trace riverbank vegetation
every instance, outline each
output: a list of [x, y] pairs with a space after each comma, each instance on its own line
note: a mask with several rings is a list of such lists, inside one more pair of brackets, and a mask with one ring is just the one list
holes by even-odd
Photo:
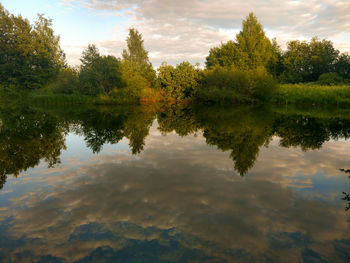
[[282, 84], [277, 87], [275, 91], [270, 98], [270, 103], [281, 104], [313, 105], [323, 105], [346, 106], [350, 106], [350, 85], [327, 86], [316, 84]]
[[59, 44], [59, 37], [54, 34], [51, 20], [39, 15], [37, 21], [31, 24], [28, 20], [11, 14], [0, 4], [0, 92], [2, 97], [19, 96], [35, 102], [54, 103], [124, 104], [164, 102], [165, 103], [248, 103], [321, 104], [349, 105], [350, 98], [350, 56], [335, 49], [332, 42], [324, 39], [313, 38], [309, 41], [290, 40], [285, 51], [280, 48], [275, 39], [271, 40], [266, 36], [262, 26], [254, 14], [250, 13], [242, 23], [242, 29], [234, 39], [210, 49], [203, 68], [185, 61], [175, 66], [164, 63], [156, 70], [151, 65], [141, 32], [131, 27], [121, 58], [100, 54], [96, 45], [90, 44], [82, 53], [80, 66], [75, 68], [67, 64], [64, 53]]

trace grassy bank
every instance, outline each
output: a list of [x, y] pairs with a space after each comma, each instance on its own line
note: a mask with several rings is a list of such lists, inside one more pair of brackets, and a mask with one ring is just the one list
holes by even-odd
[[[25, 101], [31, 104], [76, 105], [84, 104], [95, 105], [117, 105], [128, 104], [132, 105], [141, 104], [190, 104], [194, 100], [200, 104], [205, 104], [209, 101], [215, 104], [255, 104], [255, 100], [249, 100], [244, 97], [239, 97], [233, 88], [216, 88], [214, 86], [210, 88], [204, 87], [198, 87], [204, 91], [198, 92], [192, 97], [181, 100], [171, 99], [162, 96], [159, 91], [153, 90], [136, 98], [123, 93], [118, 94], [91, 96], [80, 94], [57, 94], [52, 92], [48, 89], [44, 89], [21, 91], [14, 89], [0, 89], [0, 100], [4, 102], [9, 101]], [[346, 107], [350, 106], [350, 85], [334, 86], [323, 86], [315, 84], [282, 84], [274, 87], [272, 92], [266, 96], [265, 101], [260, 101], [264, 104], [279, 105], [294, 105], [299, 107], [308, 106], [333, 106]], [[203, 100], [203, 94], [207, 95]]]
[[325, 105], [350, 106], [350, 85], [338, 86], [323, 86], [315, 84], [284, 84], [278, 86], [275, 90], [270, 99], [270, 103], [277, 104], [283, 104], [306, 105]]

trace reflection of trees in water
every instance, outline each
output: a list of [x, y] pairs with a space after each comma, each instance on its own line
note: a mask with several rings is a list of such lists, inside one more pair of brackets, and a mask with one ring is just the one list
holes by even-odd
[[180, 136], [186, 136], [195, 133], [200, 128], [198, 122], [195, 117], [193, 109], [190, 107], [174, 105], [170, 105], [172, 106], [165, 107], [158, 111], [157, 118], [159, 126], [158, 129], [164, 134], [174, 131]]
[[[350, 208], [350, 193], [344, 192], [342, 192], [343, 195], [342, 200], [346, 201], [347, 203], [347, 207], [346, 205], [345, 209], [347, 212]], [[347, 174], [350, 174], [350, 169], [342, 169], [344, 168], [340, 169], [339, 170]], [[349, 178], [350, 180], [350, 175], [348, 176]]]
[[182, 106], [174, 106], [166, 108], [158, 114], [159, 130], [164, 133], [174, 131], [181, 136], [185, 136], [201, 129], [206, 140], [207, 144], [216, 146], [223, 151], [231, 151], [230, 156], [234, 162], [235, 168], [238, 173], [242, 175], [246, 174], [254, 164], [259, 153], [261, 146], [268, 145], [270, 140], [275, 134], [281, 138], [280, 145], [284, 147], [300, 146], [303, 151], [318, 149], [322, 147], [323, 143], [331, 139], [346, 138], [350, 138], [350, 120], [338, 117], [334, 118], [331, 116], [319, 118], [295, 113], [287, 111], [283, 113], [275, 113], [266, 108], [256, 107], [238, 107], [232, 108], [224, 107], [190, 108]]
[[321, 148], [324, 142], [328, 141], [331, 139], [346, 138], [346, 139], [350, 137], [350, 120], [346, 120], [337, 118], [322, 119], [308, 116], [298, 115], [282, 115], [277, 118], [274, 123], [274, 128], [275, 132], [281, 139], [280, 143], [282, 147], [300, 146], [303, 151], [317, 149]]
[[348, 211], [350, 208], [350, 194], [345, 192], [343, 192], [344, 196], [342, 199], [343, 200], [347, 201], [348, 203], [346, 207], [345, 206], [345, 210]]
[[203, 134], [208, 144], [216, 146], [223, 151], [231, 151], [230, 157], [234, 162], [235, 169], [241, 176], [245, 175], [254, 164], [258, 156], [260, 147], [268, 144], [272, 135], [270, 115], [261, 116], [255, 109], [247, 112], [244, 112], [237, 110], [225, 113], [225, 109], [222, 109], [219, 117], [201, 110], [201, 115], [200, 119], [205, 131]]
[[83, 136], [87, 146], [94, 152], [92, 153], [97, 153], [101, 151], [104, 144], [109, 143], [114, 144], [119, 142], [124, 136], [122, 131], [126, 116], [122, 114], [116, 116], [108, 112], [99, 112], [93, 109], [88, 109], [88, 110], [79, 115], [77, 118], [79, 125], [76, 126], [74, 130], [76, 133]]
[[149, 128], [153, 122], [155, 115], [153, 110], [147, 110], [138, 106], [134, 107], [95, 107], [91, 106], [80, 109], [73, 108], [69, 110], [54, 110], [52, 114], [55, 114], [59, 118], [61, 123], [65, 123], [69, 127], [69, 131], [73, 132], [84, 137], [87, 146], [95, 153], [99, 153], [102, 149], [105, 143], [115, 144], [124, 138], [129, 139], [129, 143], [132, 153], [136, 154], [141, 152], [144, 146], [145, 140], [149, 132]]
[[1, 179], [0, 184], [0, 188], [2, 188], [8, 174], [12, 174], [16, 176], [21, 172], [26, 170], [30, 167], [35, 167], [43, 159], [47, 162], [49, 167], [51, 167], [60, 162], [61, 149], [65, 149], [65, 144], [63, 128], [59, 126], [55, 118], [46, 114], [24, 107], [21, 108], [7, 108], [0, 112], [2, 123], [0, 130], [0, 173]]
[[95, 153], [101, 152], [104, 143], [109, 143], [113, 144], [117, 143], [124, 137], [128, 138], [130, 142], [130, 148], [134, 154], [141, 152], [144, 146], [144, 142], [155, 115], [151, 112], [142, 111], [138, 109], [131, 110], [111, 109], [106, 111], [95, 108], [64, 110], [34, 109], [25, 106], [2, 109], [0, 112], [1, 125], [0, 130], [0, 190], [6, 181], [7, 175], [12, 174], [16, 176], [20, 173], [39, 164], [40, 160], [45, 160], [50, 168], [56, 164], [60, 163], [60, 158], [61, 150], [66, 148], [65, 143], [65, 133], [71, 131], [83, 136], [88, 147]]
[[81, 129], [80, 132], [85, 138], [88, 147], [92, 149], [95, 154], [102, 150], [102, 146], [106, 143], [116, 144], [125, 137], [125, 138], [129, 139], [129, 145], [132, 152], [134, 154], [140, 153], [144, 148], [145, 140], [149, 133], [149, 129], [154, 119], [154, 114], [140, 110], [139, 108], [133, 109], [135, 110], [124, 111], [120, 109], [116, 111], [105, 111], [103, 112], [95, 111], [87, 116], [84, 115], [80, 125]]
[[156, 115], [158, 119], [159, 130], [164, 134], [174, 131], [181, 136], [192, 134], [202, 129], [207, 144], [216, 146], [223, 151], [230, 151], [230, 157], [233, 161], [236, 171], [242, 175], [246, 174], [253, 166], [263, 145], [268, 145], [273, 135], [277, 135], [281, 138], [280, 145], [284, 147], [300, 146], [302, 150], [319, 149], [326, 140], [350, 137], [350, 120], [343, 118], [324, 117], [320, 118], [290, 112], [276, 113], [264, 108], [242, 107], [231, 108], [225, 107], [190, 107], [182, 105], [173, 105], [161, 108], [155, 115], [155, 110], [146, 110], [141, 107], [111, 107], [101, 108], [93, 107], [49, 109], [32, 109], [28, 107], [7, 107], [0, 111], [1, 124], [0, 129], [0, 185], [3, 185], [8, 174], [17, 175], [30, 167], [35, 167], [43, 158], [50, 167], [60, 162], [59, 158], [61, 151], [65, 146], [64, 136], [66, 132], [70, 131], [83, 136], [87, 146], [95, 153], [100, 152], [105, 143], [117, 144], [124, 137], [128, 139], [132, 154], [140, 153], [144, 149], [145, 139], [149, 133], [149, 129]]

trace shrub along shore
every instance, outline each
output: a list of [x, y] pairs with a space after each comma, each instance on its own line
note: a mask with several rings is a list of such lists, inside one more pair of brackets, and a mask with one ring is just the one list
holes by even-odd
[[191, 103], [202, 104], [222, 104], [263, 103], [281, 105], [317, 106], [328, 105], [343, 107], [350, 106], [350, 85], [336, 86], [321, 86], [317, 84], [279, 84], [275, 90], [275, 92], [266, 100], [262, 102], [257, 100], [256, 101], [248, 100], [231, 93], [226, 94], [222, 92], [215, 94], [206, 93], [199, 95], [203, 97], [193, 100], [185, 100], [179, 101], [167, 99], [162, 97], [158, 94], [155, 98], [142, 98], [138, 101], [131, 101], [127, 99], [122, 100], [118, 100], [108, 97], [99, 97], [93, 98], [89, 96], [77, 94], [72, 94], [68, 95], [62, 94], [29, 94], [25, 99], [32, 103], [47, 104], [84, 104], [107, 105], [138, 104], [145, 104], [158, 103], [165, 104], [180, 103], [187, 104]]
[[242, 29], [234, 39], [210, 49], [206, 61], [205, 68], [200, 68], [199, 64], [193, 65], [185, 61], [175, 66], [170, 65], [164, 62], [156, 71], [149, 60], [142, 36], [136, 29], [131, 28], [121, 58], [110, 55], [101, 55], [96, 45], [90, 44], [82, 53], [80, 66], [75, 68], [68, 65], [65, 59], [65, 55], [59, 44], [60, 40], [54, 33], [51, 20], [39, 15], [34, 25], [22, 17], [11, 14], [0, 4], [0, 95], [3, 100], [8, 99], [14, 100], [20, 97], [34, 103], [61, 104], [115, 104], [164, 103], [234, 104], [253, 103], [320, 105], [350, 105], [350, 56], [335, 49], [331, 41], [312, 38], [310, 42], [294, 40], [287, 43], [287, 50], [282, 51], [275, 39], [271, 40], [266, 36], [262, 26], [254, 14], [250, 13], [242, 23]]
[[317, 84], [282, 84], [278, 85], [275, 91], [270, 98], [269, 102], [275, 104], [284, 104], [307, 105], [313, 106], [318, 105], [349, 106], [350, 106], [350, 85], [334, 86], [325, 86]]

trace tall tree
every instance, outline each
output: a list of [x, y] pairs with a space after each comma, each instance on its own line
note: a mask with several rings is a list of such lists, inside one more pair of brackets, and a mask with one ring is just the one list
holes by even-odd
[[217, 66], [229, 67], [233, 66], [242, 69], [255, 69], [259, 67], [263, 67], [267, 68], [271, 67], [271, 60], [276, 60], [276, 57], [273, 46], [270, 41], [266, 36], [262, 26], [259, 22], [254, 14], [250, 13], [242, 23], [242, 30], [236, 36], [236, 40], [221, 44], [221, 46], [212, 48], [209, 52], [209, 55], [206, 59], [206, 64], [207, 68], [211, 68]]
[[144, 41], [142, 38], [142, 34], [137, 31], [139, 30], [132, 28], [129, 29], [129, 34], [126, 40], [127, 44], [127, 51], [125, 48], [122, 53], [123, 59], [128, 60], [132, 62], [134, 62], [139, 65], [149, 64], [148, 52], [145, 50], [144, 45]]
[[307, 42], [305, 41], [294, 40], [287, 43], [287, 50], [283, 57], [283, 64], [285, 69], [281, 77], [283, 81], [288, 82], [293, 82], [291, 83], [300, 82], [306, 80], [311, 73], [310, 57], [311, 51], [310, 53], [310, 48]]
[[233, 65], [237, 66], [238, 65], [239, 57], [239, 51], [237, 45], [238, 44], [233, 41], [229, 41], [226, 43], [222, 43], [220, 47], [215, 47], [211, 49], [210, 48], [209, 55], [206, 59], [206, 64], [207, 68], [211, 68], [216, 66], [229, 67]]
[[89, 44], [87, 48], [83, 51], [82, 56], [80, 60], [82, 64], [81, 67], [82, 70], [85, 70], [89, 68], [95, 60], [97, 60], [100, 56], [99, 50], [98, 50], [97, 46], [93, 44]]
[[87, 48], [82, 52], [82, 56], [80, 60], [81, 62], [79, 78], [81, 85], [81, 92], [88, 95], [95, 95], [99, 93], [99, 91], [96, 83], [95, 78], [93, 71], [93, 65], [101, 56], [97, 47], [93, 44], [89, 44]]
[[34, 25], [33, 29], [34, 41], [33, 45], [34, 49], [34, 64], [36, 65], [35, 69], [39, 70], [38, 74], [41, 74], [43, 79], [49, 79], [55, 76], [58, 72], [65, 64], [65, 55], [63, 51], [60, 46], [60, 37], [55, 35], [52, 26], [52, 20], [44, 17], [43, 15], [39, 14], [37, 20]]
[[336, 63], [335, 66], [335, 71], [343, 78], [347, 80], [350, 80], [350, 55], [347, 53], [342, 53], [338, 58]]
[[137, 31], [139, 30], [132, 28], [129, 29], [129, 34], [126, 40], [127, 44], [127, 49], [123, 49], [122, 56], [124, 61], [128, 61], [135, 65], [140, 71], [143, 77], [152, 83], [154, 82], [156, 75], [151, 63], [149, 60], [148, 53], [145, 49], [144, 45], [144, 41], [142, 38], [142, 34]]
[[121, 64], [120, 60], [113, 56], [101, 56], [97, 47], [93, 44], [89, 44], [87, 48], [83, 51], [81, 60], [82, 64], [80, 69], [80, 73], [79, 77], [81, 84], [82, 88], [82, 92], [89, 95], [94, 95], [102, 93], [106, 95], [115, 88], [122, 86], [121, 79]]
[[311, 67], [311, 71], [310, 80], [314, 81], [318, 80], [319, 76], [324, 73], [334, 72], [335, 68], [335, 64], [339, 55], [339, 51], [334, 48], [332, 42], [328, 40], [324, 39], [320, 40], [316, 37], [314, 37], [309, 44], [311, 53], [310, 61]]
[[266, 67], [269, 61], [273, 55], [271, 42], [266, 36], [262, 26], [257, 19], [257, 17], [251, 12], [242, 23], [242, 29], [239, 34], [236, 35], [236, 40], [239, 51], [239, 66], [242, 68], [254, 69], [260, 66]]
[[39, 14], [37, 20], [32, 26], [28, 20], [21, 17], [12, 15], [0, 4], [0, 82], [7, 84], [17, 84], [22, 87], [31, 88], [38, 88], [56, 76], [59, 71], [65, 64], [65, 56], [59, 44], [59, 36], [54, 35], [52, 27], [52, 21]]
[[172, 92], [175, 88], [175, 83], [174, 78], [175, 68], [171, 65], [169, 65], [165, 62], [164, 61], [158, 69], [158, 76], [157, 81], [158, 87], [161, 91], [164, 97], [165, 96], [166, 97], [171, 96]]
[[287, 46], [287, 50], [283, 57], [283, 63], [285, 70], [282, 76], [283, 80], [287, 82], [296, 82], [317, 81], [320, 75], [324, 73], [334, 72], [336, 69], [336, 65], [339, 54], [339, 51], [334, 48], [332, 42], [324, 39], [320, 40], [317, 38], [312, 38], [311, 42], [294, 40], [289, 42]]

